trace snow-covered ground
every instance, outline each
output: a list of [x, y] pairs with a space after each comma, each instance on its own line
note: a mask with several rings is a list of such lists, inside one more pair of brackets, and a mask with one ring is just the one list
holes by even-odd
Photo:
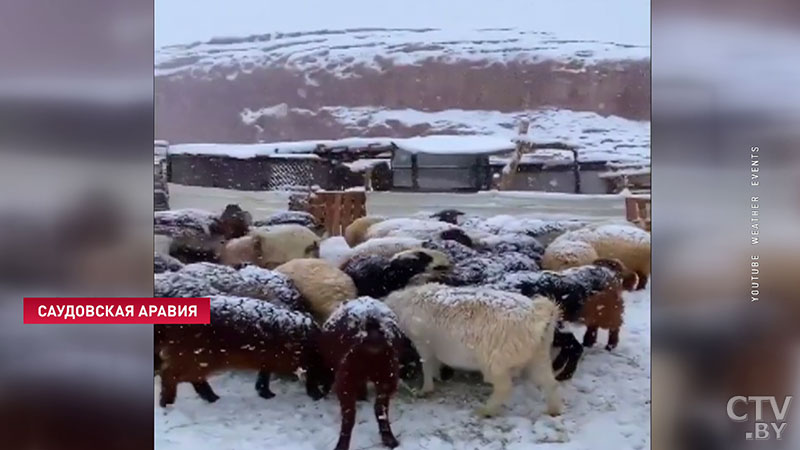
[[[625, 206], [624, 197], [620, 195], [599, 195], [552, 193], [528, 191], [482, 191], [477, 193], [454, 194], [444, 193], [368, 192], [367, 197], [367, 211], [371, 214], [393, 217], [409, 217], [418, 213], [433, 213], [446, 208], [456, 208], [466, 213], [488, 217], [500, 215], [553, 220], [576, 219], [590, 221], [625, 220]], [[222, 211], [229, 203], [235, 203], [251, 213], [255, 219], [262, 219], [274, 213], [285, 210], [290, 194], [284, 191], [245, 191], [174, 184], [169, 184], [171, 209], [197, 208], [209, 211]]]
[[[609, 353], [599, 345], [586, 352], [573, 379], [561, 384], [566, 406], [564, 415], [554, 418], [545, 415], [542, 394], [521, 380], [516, 382], [512, 398], [503, 415], [492, 419], [480, 419], [472, 414], [473, 409], [486, 399], [491, 389], [476, 375], [459, 373], [454, 380], [439, 383], [436, 391], [430, 398], [416, 399], [404, 388], [392, 401], [390, 413], [393, 429], [401, 443], [400, 449], [451, 450], [473, 449], [488, 450], [519, 450], [533, 448], [567, 450], [642, 450], [650, 447], [650, 293], [649, 289], [626, 295], [625, 324], [622, 329], [619, 348]], [[230, 373], [211, 378], [210, 383], [222, 398], [212, 405], [198, 398], [188, 384], [180, 385], [176, 404], [165, 410], [155, 405], [156, 446], [160, 450], [208, 449], [223, 450], [269, 449], [274, 450], [330, 450], [337, 441], [340, 420], [338, 403], [333, 395], [316, 403], [308, 399], [300, 382], [285, 379], [277, 380], [272, 385], [277, 396], [269, 401], [257, 396], [254, 389], [255, 373]], [[361, 402], [351, 448], [357, 450], [382, 448], [371, 402]], [[577, 335], [582, 336], [582, 327], [575, 327]], [[602, 331], [598, 343], [604, 343], [605, 335]], [[159, 387], [157, 382], [154, 396], [158, 399]]]

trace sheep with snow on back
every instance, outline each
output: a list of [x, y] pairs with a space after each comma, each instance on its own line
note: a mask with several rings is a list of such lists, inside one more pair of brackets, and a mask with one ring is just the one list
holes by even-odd
[[171, 241], [169, 245], [169, 254], [184, 263], [190, 263], [204, 261], [214, 262], [218, 260], [219, 253], [227, 240], [246, 235], [252, 219], [249, 214], [241, 209], [238, 205], [230, 204], [225, 209], [222, 214], [218, 215], [207, 211], [195, 209], [186, 209], [154, 212], [154, 232], [158, 235], [168, 236]]
[[386, 220], [386, 218], [382, 216], [364, 216], [355, 220], [345, 228], [344, 237], [347, 244], [351, 247], [355, 247], [368, 239], [366, 235], [369, 228], [375, 224]]
[[239, 267], [247, 264], [251, 264], [270, 269], [297, 258], [319, 258], [320, 238], [316, 234], [304, 226], [295, 224], [285, 224], [253, 229], [247, 236], [227, 242], [221, 252], [220, 259], [223, 264]]
[[197, 263], [187, 265], [175, 272], [168, 272], [154, 275], [154, 295], [161, 297], [200, 297], [212, 295], [225, 295], [254, 298], [266, 301], [295, 311], [308, 312], [308, 305], [295, 285], [286, 275], [254, 266], [247, 266], [238, 271], [230, 267], [209, 263]]
[[353, 279], [359, 295], [379, 298], [411, 284], [419, 284], [426, 281], [433, 281], [441, 278], [452, 268], [449, 259], [443, 252], [421, 248], [417, 248], [400, 252], [390, 257], [366, 254], [350, 259], [342, 266], [342, 270]]
[[348, 255], [348, 260], [365, 255], [376, 255], [390, 257], [399, 252], [419, 247], [423, 245], [423, 241], [417, 238], [405, 237], [386, 237], [384, 238], [377, 238], [368, 240], [352, 248]]
[[[306, 301], [289, 278], [280, 273], [252, 266], [248, 266], [238, 271], [226, 266], [209, 263], [197, 263], [184, 266], [180, 271], [156, 274], [154, 278], [154, 294], [159, 297], [204, 297], [220, 295], [255, 298], [289, 310], [308, 314], [310, 311]], [[273, 396], [269, 390], [270, 378], [269, 372], [259, 373], [256, 383], [256, 390], [264, 399]], [[203, 396], [202, 391], [209, 391], [210, 387], [194, 385], [196, 391]]]
[[501, 255], [508, 252], [515, 252], [523, 254], [528, 257], [533, 259], [537, 264], [541, 264], [542, 255], [544, 254], [545, 248], [538, 240], [528, 235], [517, 233], [504, 234], [488, 236], [480, 240], [476, 248], [477, 250], [497, 255]]
[[436, 220], [426, 219], [394, 218], [381, 221], [372, 225], [366, 230], [365, 239], [371, 239], [383, 237], [410, 237], [425, 240], [431, 239], [446, 240], [454, 240], [471, 248], [474, 244], [474, 240], [464, 230], [457, 226]]
[[[160, 361], [159, 373], [161, 380], [160, 405], [164, 407], [175, 402], [178, 382], [191, 382], [199, 396], [210, 403], [219, 399], [206, 380], [210, 374], [228, 370], [257, 370], [265, 374], [275, 372], [288, 375], [302, 371], [306, 371], [306, 388], [308, 395], [314, 399], [319, 399], [328, 391], [331, 382], [317, 345], [320, 330], [310, 315], [287, 310], [264, 301], [242, 297], [213, 296], [210, 301], [211, 320], [209, 325], [155, 325], [155, 349]], [[266, 398], [274, 396], [267, 388], [259, 394]]]
[[534, 238], [543, 245], [546, 246], [563, 233], [586, 226], [586, 222], [569, 220], [545, 220], [516, 217], [508, 215], [499, 215], [488, 218], [476, 217], [465, 218], [459, 226], [471, 232], [480, 231], [494, 235], [515, 234], [523, 234]]
[[[613, 350], [619, 343], [619, 333], [623, 320], [624, 307], [622, 291], [634, 289], [637, 281], [635, 273], [627, 270], [619, 260], [607, 259], [597, 259], [592, 264], [569, 269], [562, 272], [545, 271], [537, 273], [510, 274], [499, 282], [494, 284], [495, 288], [521, 293], [526, 296], [547, 296], [559, 304], [563, 312], [563, 320], [586, 324], [587, 330], [583, 340], [584, 346], [591, 347], [596, 341], [598, 328], [604, 328], [610, 330], [606, 350]], [[562, 352], [553, 364], [556, 369], [564, 367], [557, 377], [561, 380], [568, 379], [574, 374], [580, 356]], [[568, 343], [564, 336], [560, 336], [561, 344]], [[578, 351], [570, 346], [570, 351]]]
[[422, 359], [424, 380], [422, 392], [429, 393], [434, 389], [433, 376], [438, 373], [440, 362], [455, 368], [482, 371], [485, 381], [492, 383], [494, 389], [486, 404], [475, 411], [482, 416], [494, 416], [509, 398], [512, 386], [512, 373], [519, 369], [525, 369], [529, 377], [543, 388], [547, 401], [547, 413], [553, 415], [561, 414], [563, 405], [553, 373], [550, 354], [555, 328], [561, 313], [559, 308], [552, 300], [540, 296], [532, 299], [519, 294], [484, 288], [452, 287], [434, 283], [398, 290], [386, 297], [385, 302], [397, 315], [401, 329], [411, 340]]
[[283, 211], [272, 214], [265, 218], [254, 221], [253, 226], [259, 228], [277, 225], [294, 224], [304, 226], [321, 237], [324, 233], [324, 227], [321, 226], [313, 215], [304, 211]]
[[368, 297], [361, 297], [344, 303], [338, 307], [323, 325], [320, 340], [320, 348], [324, 359], [333, 373], [334, 381], [333, 389], [339, 399], [341, 411], [341, 428], [336, 450], [348, 450], [355, 421], [357, 400], [367, 398], [367, 382], [374, 382], [376, 394], [374, 409], [382, 441], [385, 446], [392, 448], [400, 445], [391, 430], [388, 417], [390, 400], [397, 388], [401, 362], [405, 348], [402, 333], [399, 328], [396, 317], [388, 307], [379, 301]]
[[276, 268], [276, 271], [289, 277], [306, 300], [313, 315], [320, 324], [325, 322], [332, 312], [344, 301], [358, 297], [357, 289], [352, 279], [344, 272], [325, 260], [304, 258], [290, 261]]
[[645, 289], [651, 269], [650, 264], [651, 253], [650, 244], [650, 233], [632, 224], [609, 223], [590, 226], [567, 232], [560, 236], [549, 245], [545, 251], [542, 264], [545, 269], [556, 270], [588, 264], [598, 258], [617, 258], [630, 270], [636, 272], [639, 279], [636, 289]]

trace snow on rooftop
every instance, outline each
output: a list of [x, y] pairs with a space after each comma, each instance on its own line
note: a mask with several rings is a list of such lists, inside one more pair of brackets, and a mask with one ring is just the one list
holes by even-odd
[[355, 161], [344, 163], [351, 171], [356, 172], [364, 172], [369, 169], [373, 168], [381, 164], [391, 165], [390, 159], [386, 158], [365, 158], [363, 159], [359, 159]]
[[393, 140], [399, 149], [412, 153], [439, 154], [489, 154], [503, 152], [508, 152], [514, 150], [515, 144], [509, 139], [505, 137], [491, 136], [481, 136], [441, 135], [428, 136]]
[[[169, 153], [224, 156], [239, 158], [250, 158], [258, 156], [314, 158], [313, 152], [319, 145], [351, 149], [393, 145], [411, 153], [446, 154], [489, 154], [491, 164], [506, 165], [509, 155], [495, 155], [513, 150], [515, 146], [513, 139], [517, 138], [516, 125], [522, 117], [531, 121], [527, 138], [535, 142], [560, 142], [577, 146], [580, 162], [610, 162], [641, 165], [650, 165], [650, 122], [630, 120], [614, 116], [605, 117], [596, 113], [554, 109], [511, 112], [476, 110], [449, 110], [429, 112], [412, 110], [397, 110], [364, 107], [352, 108], [337, 107], [338, 115], [344, 125], [365, 119], [375, 126], [390, 120], [396, 120], [410, 127], [428, 123], [432, 135], [408, 138], [348, 138], [336, 140], [317, 140], [255, 144], [173, 144]], [[572, 151], [542, 149], [522, 157], [522, 164], [538, 164], [555, 165], [571, 163], [573, 159]]]
[[176, 144], [171, 146], [169, 150], [170, 154], [182, 154], [216, 156], [225, 156], [244, 159], [265, 156], [287, 158], [318, 158], [312, 152], [320, 145], [327, 147], [340, 147], [361, 148], [369, 146], [382, 146], [392, 144], [390, 139], [374, 139], [348, 138], [339, 140], [318, 140], [249, 144], [194, 143], [190, 144]]

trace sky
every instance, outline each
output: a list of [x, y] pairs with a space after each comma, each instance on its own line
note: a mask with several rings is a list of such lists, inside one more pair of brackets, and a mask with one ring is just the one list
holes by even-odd
[[577, 39], [593, 39], [638, 45], [648, 45], [650, 37], [650, 0], [490, 0], [396, 0], [391, 2], [370, 0], [155, 0], [155, 47], [201, 41], [220, 36], [241, 36], [279, 31], [303, 31], [360, 27], [400, 27], [462, 29], [509, 27], [558, 32], [566, 37]]

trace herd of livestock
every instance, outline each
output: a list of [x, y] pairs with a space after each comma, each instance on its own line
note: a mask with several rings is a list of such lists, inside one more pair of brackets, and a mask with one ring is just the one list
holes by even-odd
[[[422, 379], [419, 396], [433, 392], [436, 380], [446, 383], [455, 370], [480, 372], [494, 390], [475, 413], [486, 417], [498, 414], [510, 396], [513, 379], [522, 374], [543, 391], [548, 415], [559, 415], [563, 409], [558, 382], [571, 378], [578, 369], [584, 346], [595, 346], [600, 328], [608, 331], [606, 349], [613, 350], [619, 343], [624, 311], [623, 292], [645, 288], [650, 272], [650, 233], [626, 222], [588, 223], [577, 221], [548, 221], [500, 216], [485, 218], [448, 210], [406, 218], [362, 217], [348, 226], [343, 237], [327, 237], [311, 215], [287, 210], [257, 221], [236, 205], [228, 205], [221, 214], [192, 209], [156, 212], [154, 232], [164, 238], [155, 253], [155, 295], [161, 297], [211, 297], [211, 322], [207, 325], [158, 325], [155, 332], [155, 373], [161, 378], [160, 406], [175, 403], [178, 382], [191, 383], [199, 397], [211, 403], [219, 398], [207, 380], [211, 374], [231, 370], [256, 370], [255, 391], [266, 400], [276, 395], [269, 388], [272, 375], [294, 375], [303, 380], [308, 396], [317, 401], [333, 391], [341, 404], [341, 428], [336, 450], [349, 449], [357, 402], [368, 397], [368, 385], [374, 385], [376, 417], [383, 445], [393, 448], [399, 445], [389, 425], [389, 403], [401, 380]], [[581, 341], [564, 326], [568, 322], [587, 326]]]

